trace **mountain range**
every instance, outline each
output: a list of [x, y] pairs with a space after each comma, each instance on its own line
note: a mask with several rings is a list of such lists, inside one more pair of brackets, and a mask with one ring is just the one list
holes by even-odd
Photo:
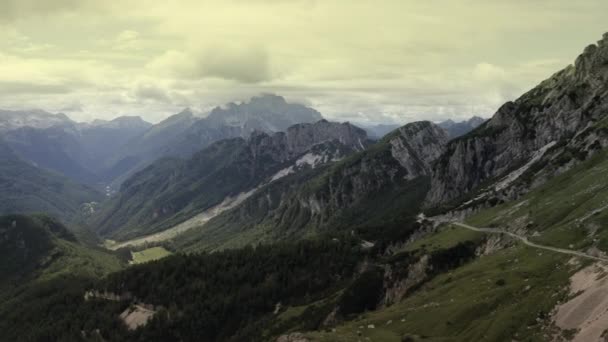
[[[216, 108], [200, 119], [187, 109], [154, 126], [132, 117], [82, 125], [60, 115], [44, 124], [47, 113], [36, 112], [22, 121], [12, 112], [6, 112], [2, 133], [6, 143], [0, 144], [0, 182], [4, 187], [0, 213], [19, 212], [0, 218], [0, 249], [12, 263], [1, 264], [0, 299], [0, 331], [10, 339], [43, 340], [277, 341], [284, 342], [381, 340], [386, 341], [599, 341], [606, 335], [605, 264], [608, 259], [608, 191], [605, 174], [608, 167], [608, 33], [598, 43], [588, 46], [574, 62], [513, 101], [505, 102], [490, 119], [473, 118], [462, 123], [417, 121], [373, 136], [355, 125], [325, 121], [317, 111], [270, 94]], [[68, 174], [75, 180], [121, 184], [109, 198], [64, 176]], [[99, 144], [116, 132], [126, 142], [101, 148]], [[66, 226], [35, 211], [44, 211], [71, 223]], [[81, 238], [83, 230], [106, 243]]]
[[[467, 120], [459, 122], [456, 122], [450, 119], [437, 123], [437, 125], [447, 131], [450, 138], [455, 138], [465, 134], [474, 129], [483, 123], [485, 119], [475, 116]], [[358, 126], [366, 130], [370, 138], [378, 140], [385, 136], [387, 134], [401, 127], [401, 125], [395, 124], [378, 124], [374, 125], [362, 124], [357, 124]]]

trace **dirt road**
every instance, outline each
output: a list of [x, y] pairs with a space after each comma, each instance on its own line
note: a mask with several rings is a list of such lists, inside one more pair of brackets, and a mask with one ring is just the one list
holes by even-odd
[[510, 232], [502, 229], [496, 228], [481, 228], [470, 226], [470, 225], [458, 222], [453, 222], [454, 225], [471, 230], [479, 232], [487, 233], [500, 234], [505, 234], [517, 239], [521, 241], [525, 244], [531, 247], [542, 249], [559, 253], [571, 255], [603, 262], [608, 262], [608, 258], [595, 256], [591, 255], [581, 252], [573, 250], [566, 249], [553, 247], [537, 244], [533, 242], [529, 241], [527, 237]]

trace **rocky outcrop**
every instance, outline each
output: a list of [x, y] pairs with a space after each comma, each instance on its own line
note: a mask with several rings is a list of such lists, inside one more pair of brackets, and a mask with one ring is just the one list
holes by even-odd
[[432, 164], [442, 153], [448, 140], [448, 136], [446, 132], [438, 126], [426, 121], [422, 121], [409, 124], [398, 129], [398, 133], [389, 140], [391, 147], [391, 154], [399, 163], [404, 169], [406, 173], [405, 178], [410, 180], [430, 173]]
[[[94, 224], [102, 234], [111, 234], [118, 238], [131, 238], [160, 231], [185, 221], [198, 214], [221, 203], [229, 197], [252, 191], [260, 186], [300, 170], [337, 160], [363, 148], [368, 145], [366, 132], [347, 123], [341, 124], [322, 120], [313, 124], [300, 124], [290, 127], [287, 131], [271, 134], [255, 130], [249, 139], [237, 138], [222, 140], [211, 145], [197, 153], [191, 158], [186, 160], [174, 159], [161, 159], [124, 182], [119, 195], [111, 199], [93, 219]], [[130, 231], [122, 231], [126, 227]]]
[[[575, 64], [567, 67], [522, 96], [515, 101], [504, 104], [491, 119], [470, 133], [449, 143], [444, 154], [440, 157], [432, 175], [432, 185], [427, 197], [427, 206], [434, 206], [454, 200], [475, 189], [485, 181], [505, 176], [511, 171], [527, 163], [535, 153], [551, 143], [565, 142], [557, 145], [563, 147], [569, 144], [571, 139], [592, 127], [598, 128], [594, 134], [606, 135], [601, 126], [608, 110], [608, 33], [597, 45], [590, 45], [576, 60]], [[580, 148], [587, 152], [595, 142], [580, 138], [576, 142], [585, 141]], [[604, 139], [600, 139], [597, 144], [601, 144]]]
[[444, 130], [429, 122], [415, 122], [404, 126], [376, 146], [371, 147], [369, 151], [335, 168], [323, 177], [325, 184], [312, 192], [301, 192], [296, 197], [299, 205], [311, 212], [313, 221], [320, 225], [336, 221], [335, 214], [352, 207], [389, 187], [398, 187], [398, 185], [430, 174], [431, 166], [442, 151], [448, 139]]
[[302, 333], [296, 333], [298, 332], [294, 333], [283, 335], [277, 338], [276, 342], [309, 342], [310, 340], [305, 337]]
[[[435, 160], [447, 142], [446, 132], [429, 122], [415, 122], [407, 125], [366, 149], [315, 173], [302, 173], [287, 180], [275, 182], [262, 188], [236, 208], [217, 217], [205, 224], [204, 229], [195, 229], [187, 241], [180, 242], [189, 249], [210, 249], [233, 245], [230, 240], [242, 235], [243, 230], [254, 230], [264, 227], [273, 227], [267, 236], [276, 239], [326, 230], [354, 229], [355, 223], [359, 225], [376, 220], [396, 220], [404, 215], [414, 215], [428, 188], [428, 176]], [[340, 129], [347, 132], [343, 140], [358, 144], [359, 136], [351, 133], [352, 129]]]

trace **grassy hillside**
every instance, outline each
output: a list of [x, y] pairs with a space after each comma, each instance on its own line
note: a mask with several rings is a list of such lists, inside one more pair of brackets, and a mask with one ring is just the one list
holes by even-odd
[[59, 222], [46, 216], [40, 215], [29, 216], [21, 215], [0, 216], [0, 280], [0, 287], [9, 288], [17, 287], [32, 281], [42, 281], [64, 275], [91, 277], [98, 277], [122, 268], [122, 264], [115, 256], [100, 249], [91, 248], [81, 245], [73, 234]]
[[[305, 334], [313, 341], [350, 341], [367, 338], [376, 341], [396, 342], [405, 341], [503, 341], [541, 341], [549, 313], [558, 301], [567, 295], [563, 289], [568, 283], [568, 277], [575, 270], [564, 266], [569, 258], [549, 253], [539, 253], [536, 249], [520, 246], [516, 246], [480, 258], [455, 270], [441, 274], [427, 283], [400, 302], [383, 309], [367, 313], [335, 327], [335, 332], [316, 332]], [[456, 230], [447, 229], [432, 238], [419, 243], [433, 245], [437, 240], [451, 241], [454, 235], [465, 240], [479, 238]]]
[[17, 157], [4, 143], [0, 142], [0, 194], [0, 214], [28, 213], [41, 212], [60, 218], [64, 221], [69, 221], [80, 213], [82, 204], [87, 202], [98, 201], [102, 199], [102, 195], [91, 188], [73, 182], [62, 176], [40, 169], [25, 162]]
[[[8, 215], [0, 217], [0, 318], [1, 341], [27, 341], [60, 340], [59, 336], [67, 331], [80, 333], [68, 324], [77, 317], [86, 317], [94, 325], [104, 321], [117, 329], [121, 328], [114, 318], [101, 313], [93, 317], [87, 314], [91, 309], [73, 307], [72, 303], [81, 303], [85, 290], [91, 287], [94, 281], [110, 273], [121, 269], [125, 266], [117, 257], [105, 251], [81, 245], [73, 234], [55, 220], [45, 216]], [[37, 328], [46, 331], [41, 335], [35, 334]]]
[[[368, 337], [375, 341], [401, 341], [405, 339], [431, 341], [468, 341], [477, 340], [500, 341], [541, 341], [549, 339], [547, 333], [570, 337], [573, 332], [553, 330], [550, 313], [557, 304], [573, 297], [567, 291], [571, 275], [592, 262], [585, 259], [573, 261], [571, 256], [529, 247], [506, 236], [493, 236], [447, 225], [436, 233], [406, 246], [405, 252], [441, 250], [465, 241], [476, 242], [494, 240], [488, 254], [450, 272], [440, 275], [409, 295], [402, 301], [387, 308], [365, 314], [352, 321], [337, 325], [335, 332], [314, 332], [305, 335], [315, 341], [346, 341]], [[601, 152], [563, 174], [552, 179], [520, 199], [483, 210], [468, 218], [465, 222], [478, 227], [497, 227], [528, 236], [529, 240], [540, 244], [592, 253], [608, 252], [606, 221], [608, 213], [608, 185], [606, 173], [608, 169], [608, 153]], [[366, 328], [371, 324], [375, 325], [373, 329]]]

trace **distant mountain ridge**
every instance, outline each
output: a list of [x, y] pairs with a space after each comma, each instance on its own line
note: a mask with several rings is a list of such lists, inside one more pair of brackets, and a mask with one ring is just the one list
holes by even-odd
[[[77, 123], [60, 114], [56, 115], [46, 113], [43, 119], [48, 120], [44, 124], [40, 122], [34, 127], [29, 126], [30, 120], [22, 119], [23, 125], [4, 132], [3, 137], [6, 142], [20, 157], [31, 162], [39, 167], [57, 172], [77, 181], [92, 185], [103, 181], [104, 161], [115, 153], [133, 137], [139, 135], [152, 125], [137, 117], [120, 117], [110, 121], [102, 121], [98, 120], [91, 123]], [[28, 117], [28, 112], [13, 112], [13, 115]], [[0, 125], [2, 121], [0, 117]]]
[[449, 134], [450, 138], [455, 138], [463, 135], [478, 127], [487, 120], [477, 116], [475, 116], [467, 120], [459, 122], [456, 122], [450, 119], [438, 123], [438, 126], [446, 130]]
[[[474, 116], [469, 119], [460, 122], [456, 122], [450, 119], [437, 123], [437, 125], [447, 131], [451, 139], [465, 134], [482, 124], [482, 123], [487, 120], [477, 116]], [[379, 140], [391, 132], [401, 127], [399, 124], [378, 124], [374, 125], [364, 124], [356, 124], [367, 131], [370, 138]]]
[[97, 119], [90, 123], [79, 123], [71, 120], [63, 114], [53, 114], [39, 110], [29, 111], [0, 111], [0, 133], [4, 133], [6, 142], [23, 158], [39, 166], [65, 175], [77, 181], [93, 185], [107, 185], [111, 183], [116, 187], [130, 175], [162, 157], [189, 157], [215, 141], [236, 137], [246, 138], [255, 131], [271, 133], [282, 131], [295, 124], [316, 122], [322, 119], [321, 114], [315, 110], [299, 104], [288, 103], [282, 96], [264, 94], [242, 103], [232, 103], [213, 109], [205, 118], [197, 117], [188, 109], [176, 114], [157, 124], [153, 125], [136, 116], [119, 117], [109, 121]]
[[24, 127], [28, 127], [42, 129], [58, 125], [68, 124], [73, 122], [64, 114], [52, 114], [42, 110], [22, 110], [24, 111], [16, 110], [11, 111], [9, 110], [0, 110], [0, 133]]
[[191, 111], [187, 109], [153, 126], [144, 134], [131, 140], [109, 167], [117, 170], [113, 175], [121, 174], [116, 183], [118, 184], [137, 171], [148, 165], [155, 160], [162, 157], [180, 157], [187, 158], [214, 142], [224, 139], [239, 137], [246, 138], [254, 132], [259, 131], [270, 133], [284, 131], [289, 127], [299, 123], [313, 123], [322, 119], [321, 114], [315, 110], [299, 104], [288, 103], [283, 97], [269, 94], [254, 97], [249, 101], [238, 104], [230, 103], [222, 107], [216, 107], [204, 118], [195, 117]]
[[[307, 123], [294, 125], [283, 132], [270, 134], [256, 130], [247, 140], [241, 137], [221, 140], [198, 152], [188, 159], [165, 158], [153, 163], [124, 182], [116, 198], [112, 198], [94, 220], [94, 224], [101, 234], [119, 237], [131, 237], [154, 232], [181, 222], [200, 212], [219, 204], [226, 199], [252, 190], [263, 183], [278, 179], [281, 170], [291, 168], [288, 174], [302, 167], [315, 167], [321, 164], [337, 160], [352, 152], [364, 149], [368, 144], [367, 135], [363, 130], [346, 123], [342, 124], [322, 120], [313, 124]], [[309, 159], [303, 159], [301, 163], [297, 163], [298, 158], [306, 156], [307, 152], [311, 152]]]
[[[200, 227], [192, 229], [175, 239], [176, 248], [191, 250], [212, 250], [241, 247], [245, 245], [309, 236], [329, 231], [337, 232], [346, 229], [377, 238], [376, 225], [394, 225], [399, 228], [407, 218], [416, 214], [429, 186], [428, 180], [434, 161], [441, 155], [448, 140], [447, 132], [430, 122], [415, 122], [406, 125], [365, 149], [315, 172], [288, 175], [283, 179], [265, 186], [257, 191], [238, 206], [221, 214]], [[396, 234], [408, 234], [412, 232], [402, 231]]]
[[0, 199], [0, 214], [10, 214], [44, 212], [68, 222], [80, 213], [82, 204], [87, 202], [100, 201], [102, 197], [100, 193], [88, 187], [76, 183], [63, 176], [36, 167], [24, 161], [15, 154], [9, 146], [0, 141], [0, 188], [2, 195]]

